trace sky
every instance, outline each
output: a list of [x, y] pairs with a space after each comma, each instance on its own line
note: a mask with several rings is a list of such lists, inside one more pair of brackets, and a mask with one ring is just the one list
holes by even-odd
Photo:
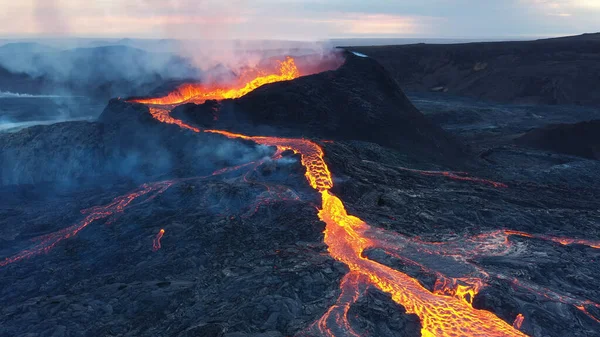
[[0, 37], [8, 38], [41, 37], [114, 37], [150, 38], [213, 39], [257, 39], [318, 40], [336, 38], [463, 38], [548, 37], [600, 31], [600, 0], [307, 0], [52, 0], [0, 0]]

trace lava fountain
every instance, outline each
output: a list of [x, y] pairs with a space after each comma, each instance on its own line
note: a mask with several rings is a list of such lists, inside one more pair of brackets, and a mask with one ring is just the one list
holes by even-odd
[[218, 100], [238, 98], [246, 94], [263, 85], [271, 83], [295, 79], [301, 75], [296, 65], [294, 58], [288, 56], [282, 61], [277, 61], [279, 65], [277, 73], [267, 73], [267, 71], [262, 69], [254, 69], [241, 75], [236, 82], [229, 84], [199, 84], [189, 83], [181, 85], [174, 91], [163, 97], [131, 100], [133, 102], [152, 105], [173, 105], [185, 103], [192, 103], [201, 104], [208, 100]]

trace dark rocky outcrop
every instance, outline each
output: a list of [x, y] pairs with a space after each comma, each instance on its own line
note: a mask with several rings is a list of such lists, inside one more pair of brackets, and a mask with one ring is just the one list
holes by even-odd
[[299, 78], [292, 81], [274, 83], [265, 85], [238, 99], [224, 101], [219, 109], [218, 119], [213, 122], [207, 120], [208, 111], [214, 107], [214, 102], [208, 102], [203, 105], [189, 104], [174, 110], [173, 115], [208, 127], [223, 128], [265, 135], [285, 135], [295, 137], [315, 137], [331, 139], [360, 140], [373, 142], [407, 152], [421, 151], [432, 158], [449, 160], [464, 156], [460, 145], [442, 129], [432, 123], [417, 110], [404, 94], [396, 82], [381, 65], [373, 59], [361, 57], [348, 53], [344, 64], [338, 69]]
[[600, 69], [600, 34], [586, 34], [579, 36], [531, 41], [454, 44], [421, 44], [394, 46], [364, 47], [354, 47], [350, 48], [375, 58], [388, 69], [404, 90], [413, 91], [438, 91], [490, 100], [516, 103], [573, 104], [600, 106], [600, 97], [597, 92]]
[[31, 184], [42, 182], [57, 182], [68, 184], [84, 180], [126, 178], [139, 182], [160, 174], [188, 174], [197, 175], [207, 174], [218, 168], [235, 165], [262, 157], [268, 150], [246, 142], [234, 143], [216, 135], [206, 134], [195, 134], [173, 125], [165, 124], [153, 119], [144, 106], [115, 99], [111, 101], [98, 122], [68, 122], [37, 126], [24, 129], [14, 133], [0, 133], [0, 185]]
[[555, 124], [529, 131], [514, 141], [518, 144], [529, 147], [560, 153], [593, 159], [600, 160], [600, 119], [572, 124]]
[[45, 181], [63, 180], [86, 175], [90, 177], [101, 173], [104, 160], [103, 125], [99, 123], [83, 122], [67, 122], [50, 125], [30, 127], [15, 133], [0, 134], [0, 185], [21, 184], [28, 184]]

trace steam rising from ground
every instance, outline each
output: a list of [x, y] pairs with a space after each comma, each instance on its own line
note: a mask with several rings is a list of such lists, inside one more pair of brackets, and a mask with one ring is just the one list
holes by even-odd
[[[286, 56], [296, 56], [301, 73], [312, 73], [326, 70], [331, 67], [318, 68], [320, 64], [332, 61], [337, 57], [332, 48], [325, 43], [310, 42], [264, 41], [164, 40], [90, 40], [84, 46], [80, 40], [77, 48], [66, 48], [58, 41], [46, 40], [41, 43], [11, 43], [0, 46], [0, 98], [59, 98], [84, 96], [104, 105], [112, 97], [152, 96], [161, 91], [167, 91], [184, 82], [209, 83], [232, 83], [248, 69], [253, 69], [262, 64], [269, 64], [274, 59], [282, 59]], [[20, 122], [32, 119], [27, 116], [11, 122]], [[85, 117], [98, 117], [101, 109]], [[43, 119], [57, 119], [51, 116]], [[71, 116], [67, 114], [66, 118], [82, 116]], [[302, 66], [309, 68], [304, 72]]]
[[24, 93], [22, 93], [6, 92], [0, 91], [0, 98], [56, 98], [69, 97], [73, 97], [71, 96], [51, 95], [36, 95]]

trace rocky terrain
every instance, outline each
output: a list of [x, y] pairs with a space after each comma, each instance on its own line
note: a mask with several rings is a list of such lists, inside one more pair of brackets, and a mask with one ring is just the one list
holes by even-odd
[[600, 34], [585, 34], [579, 36], [531, 41], [448, 44], [419, 44], [395, 46], [353, 47], [351, 49], [377, 59], [388, 69], [404, 90], [442, 92], [500, 102], [543, 104], [566, 104], [592, 106], [600, 106], [600, 97], [595, 89], [598, 82], [600, 42]]
[[527, 146], [546, 150], [561, 153], [593, 159], [600, 159], [600, 120], [594, 120], [573, 124], [552, 124], [539, 129], [532, 130], [517, 139], [517, 143]]
[[[96, 122], [72, 122], [32, 128], [0, 136], [0, 156], [3, 170], [0, 202], [0, 336], [196, 336], [241, 337], [316, 336], [314, 323], [337, 301], [347, 266], [329, 256], [324, 240], [325, 223], [319, 220], [320, 195], [307, 184], [300, 156], [287, 150], [280, 159], [269, 159], [275, 149], [246, 140], [229, 139], [216, 134], [197, 133], [153, 119], [146, 106], [113, 99]], [[435, 291], [437, 280], [487, 274], [484, 287], [471, 299], [474, 308], [488, 310], [510, 325], [522, 314], [521, 332], [533, 336], [600, 336], [600, 294], [598, 287], [600, 252], [590, 242], [600, 241], [600, 161], [520, 146], [514, 139], [533, 127], [540, 127], [548, 121], [577, 122], [597, 113], [586, 110], [575, 116], [570, 109], [533, 111], [514, 106], [480, 106], [457, 99], [437, 100], [411, 94], [412, 104], [380, 65], [370, 59], [349, 55], [341, 69], [265, 86], [238, 100], [179, 106], [172, 114], [193, 125], [258, 135], [305, 137], [320, 145], [334, 181], [332, 192], [345, 202], [346, 210], [386, 234], [403, 254], [395, 255], [379, 248], [365, 251], [366, 257], [414, 277], [429, 291]], [[422, 322], [382, 292], [371, 286], [348, 310], [348, 321], [360, 336], [420, 336]], [[487, 249], [469, 249], [471, 244], [490, 236]]]

